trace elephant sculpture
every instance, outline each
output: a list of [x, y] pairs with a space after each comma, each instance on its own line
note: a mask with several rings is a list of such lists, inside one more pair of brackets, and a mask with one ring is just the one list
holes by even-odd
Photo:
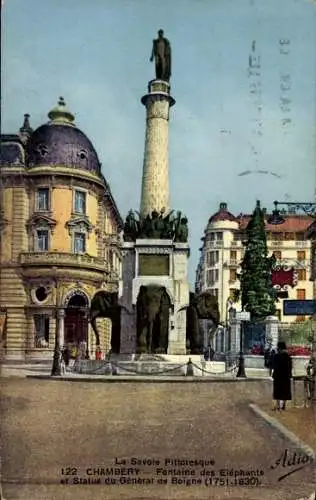
[[121, 318], [121, 311], [123, 307], [119, 305], [117, 292], [112, 292], [100, 291], [96, 293], [91, 302], [90, 313], [90, 322], [95, 334], [96, 342], [96, 346], [100, 347], [100, 337], [95, 320], [99, 317], [111, 319], [112, 324], [111, 331], [111, 351], [114, 353], [120, 353], [120, 340]]
[[189, 305], [182, 308], [180, 310], [186, 309], [186, 331], [187, 347], [190, 351], [191, 354], [201, 354], [203, 350], [203, 341], [201, 338], [199, 320], [202, 319], [210, 319], [216, 326], [219, 324], [220, 316], [217, 299], [209, 292], [203, 292], [199, 294], [190, 291]]
[[166, 353], [168, 346], [169, 314], [171, 303], [169, 296], [163, 286], [153, 285], [141, 286], [138, 295], [136, 307], [137, 311], [137, 353]]

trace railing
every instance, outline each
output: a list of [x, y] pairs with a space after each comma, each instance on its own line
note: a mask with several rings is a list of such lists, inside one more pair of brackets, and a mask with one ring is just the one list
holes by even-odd
[[240, 264], [242, 262], [236, 259], [230, 259], [227, 264], [228, 264], [228, 266], [234, 267], [238, 267]]
[[285, 242], [282, 240], [268, 240], [268, 245], [276, 247], [283, 246]]
[[242, 241], [240, 240], [235, 240], [231, 242], [231, 247], [238, 247], [242, 246]]
[[214, 247], [219, 247], [223, 246], [224, 243], [222, 239], [222, 241], [216, 241], [212, 240], [214, 241], [207, 241], [207, 246], [213, 247], [216, 246]]
[[295, 246], [297, 246], [303, 248], [308, 247], [308, 241], [295, 241]]
[[96, 269], [104, 272], [109, 271], [107, 263], [104, 259], [86, 254], [81, 254], [58, 252], [29, 252], [20, 254], [20, 262], [22, 266], [48, 266], [48, 267], [56, 265], [60, 266], [81, 267]]

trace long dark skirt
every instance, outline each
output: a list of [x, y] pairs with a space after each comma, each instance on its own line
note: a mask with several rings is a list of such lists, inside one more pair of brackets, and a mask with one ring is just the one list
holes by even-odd
[[273, 379], [273, 399], [276, 400], [284, 400], [282, 401], [290, 400], [292, 399], [291, 388], [291, 379], [288, 377], [284, 378], [286, 377], [279, 378], [280, 377]]

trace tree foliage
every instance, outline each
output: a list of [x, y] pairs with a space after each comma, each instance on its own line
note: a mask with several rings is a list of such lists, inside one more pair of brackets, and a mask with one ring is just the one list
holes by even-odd
[[246, 230], [247, 238], [244, 258], [241, 264], [241, 271], [238, 276], [240, 280], [242, 310], [251, 312], [251, 320], [259, 320], [271, 315], [275, 314], [275, 305], [276, 297], [272, 283], [272, 267], [275, 262], [274, 256], [268, 258], [268, 253], [264, 217], [264, 213], [260, 207], [260, 203], [258, 200], [256, 207], [249, 222]]
[[287, 327], [282, 329], [279, 335], [281, 340], [285, 341], [288, 344], [297, 344], [308, 345], [312, 343], [313, 339], [312, 320], [307, 320], [300, 323], [295, 323], [287, 325]]

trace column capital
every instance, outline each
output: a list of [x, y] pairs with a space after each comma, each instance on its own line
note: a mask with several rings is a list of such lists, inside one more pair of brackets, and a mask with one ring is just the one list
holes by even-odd
[[65, 310], [64, 308], [61, 308], [57, 309], [57, 316], [59, 319], [64, 318], [65, 314]]

